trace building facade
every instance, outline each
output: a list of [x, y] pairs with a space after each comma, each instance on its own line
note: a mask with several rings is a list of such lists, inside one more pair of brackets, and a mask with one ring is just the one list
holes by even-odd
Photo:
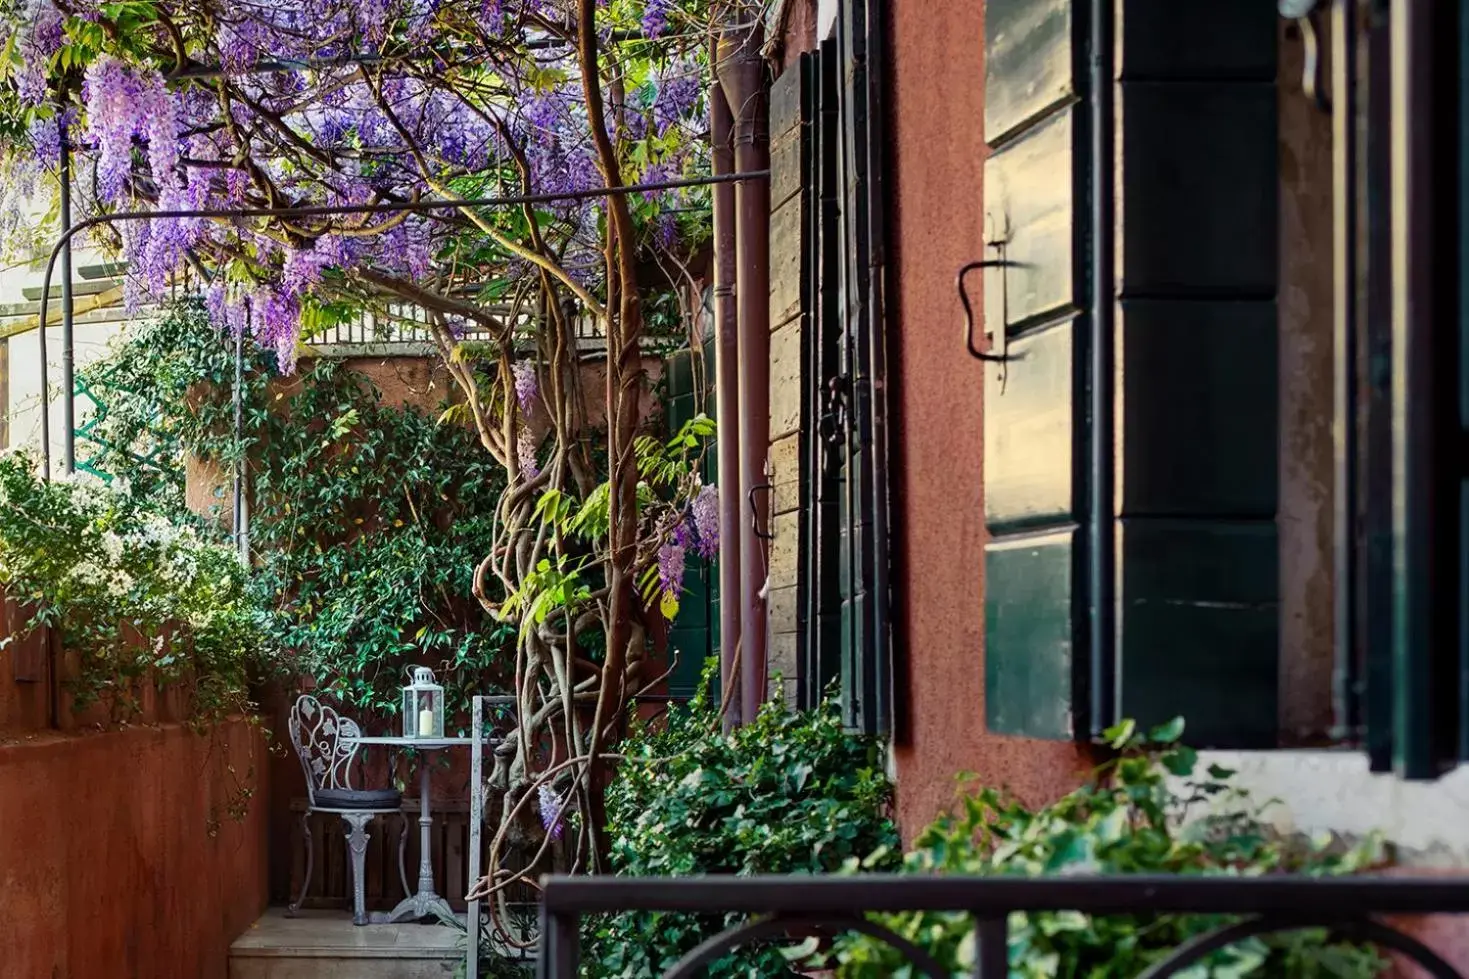
[[1153, 724], [1182, 714], [1192, 742], [1235, 769], [1286, 830], [1386, 833], [1406, 869], [1469, 869], [1466, 669], [1460, 503], [1460, 239], [1461, 25], [1448, 4], [1334, 2], [1280, 12], [1274, 4], [1191, 5], [1135, 0], [968, 0], [840, 5], [788, 0], [769, 16], [771, 224], [769, 665], [805, 700], [838, 683], [853, 727], [890, 732], [903, 831], [918, 830], [953, 798], [955, 773], [970, 772], [1033, 803], [1065, 792], [1097, 758], [1097, 734], [1123, 717]]

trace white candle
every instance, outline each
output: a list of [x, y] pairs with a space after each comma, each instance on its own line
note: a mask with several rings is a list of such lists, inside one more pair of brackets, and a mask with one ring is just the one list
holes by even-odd
[[433, 730], [434, 720], [433, 711], [430, 709], [424, 709], [420, 711], [418, 725], [418, 733], [419, 737], [432, 737], [437, 733]]

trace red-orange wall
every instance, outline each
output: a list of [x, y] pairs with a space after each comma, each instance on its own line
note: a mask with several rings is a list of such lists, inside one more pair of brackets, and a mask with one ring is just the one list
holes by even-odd
[[983, 70], [983, 3], [979, 0], [927, 0], [891, 4], [888, 123], [891, 131], [894, 207], [895, 314], [889, 342], [895, 401], [893, 457], [897, 632], [906, 715], [895, 747], [900, 821], [909, 837], [953, 799], [955, 773], [972, 771], [988, 784], [1007, 787], [1030, 802], [1064, 794], [1090, 764], [1083, 747], [994, 736], [984, 731], [983, 630], [982, 368], [964, 352], [954, 274], [961, 265], [982, 256]]
[[266, 904], [266, 797], [256, 793], [242, 822], [223, 813], [237, 787], [226, 766], [232, 766], [242, 785], [254, 785], [253, 772], [265, 769], [265, 748], [259, 729], [233, 720], [204, 736], [177, 725], [147, 726], [83, 735], [36, 734], [0, 743], [0, 974], [7, 979], [225, 979], [229, 943], [253, 923]]

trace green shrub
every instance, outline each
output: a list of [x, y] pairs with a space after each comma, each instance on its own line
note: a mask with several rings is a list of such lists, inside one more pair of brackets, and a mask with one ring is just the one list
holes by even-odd
[[[612, 870], [624, 876], [680, 876], [700, 874], [815, 874], [835, 871], [852, 858], [877, 851], [896, 852], [897, 833], [888, 813], [893, 787], [883, 771], [883, 747], [877, 739], [846, 734], [834, 704], [795, 714], [779, 704], [768, 704], [756, 720], [727, 736], [720, 731], [716, 714], [701, 697], [689, 710], [678, 712], [661, 731], [645, 731], [624, 744], [625, 761], [607, 795]], [[638, 977], [660, 974], [693, 947], [737, 921], [737, 916], [629, 913], [590, 923], [587, 944], [591, 976]], [[704, 972], [709, 976], [781, 976], [789, 971], [777, 948], [764, 947], [732, 953]]]
[[79, 672], [70, 684], [80, 706], [107, 695], [118, 713], [126, 716], [139, 681], [189, 684], [194, 708], [200, 716], [219, 716], [244, 707], [249, 669], [260, 642], [237, 553], [207, 539], [194, 524], [172, 522], [142, 505], [130, 494], [78, 480], [41, 481], [35, 459], [23, 453], [0, 454], [0, 587], [30, 611], [20, 635], [0, 638], [0, 648], [41, 625], [59, 628], [64, 646], [78, 656]]
[[[1177, 720], [1140, 738], [1129, 721], [1107, 734], [1121, 754], [1100, 768], [1088, 783], [1052, 805], [1031, 810], [988, 788], [962, 797], [958, 810], [925, 829], [903, 862], [906, 872], [1036, 876], [1076, 873], [1252, 876], [1280, 872], [1329, 875], [1359, 871], [1382, 858], [1376, 839], [1345, 850], [1328, 837], [1297, 845], [1274, 834], [1262, 818], [1262, 811], [1231, 783], [1233, 771], [1214, 765], [1199, 773], [1196, 752], [1176, 742], [1184, 726]], [[1232, 920], [1221, 916], [1170, 914], [1091, 917], [1064, 911], [1009, 916], [1009, 974], [1018, 979], [1099, 979], [1136, 975], [1191, 937]], [[1328, 942], [1324, 930], [1309, 930], [1241, 942], [1218, 952], [1186, 974], [1190, 979], [1250, 977], [1372, 977], [1384, 964], [1372, 950]], [[873, 918], [932, 953], [956, 975], [971, 974], [974, 954], [972, 917], [958, 914], [907, 913]], [[843, 979], [916, 976], [893, 949], [863, 936], [841, 939], [832, 957]]]

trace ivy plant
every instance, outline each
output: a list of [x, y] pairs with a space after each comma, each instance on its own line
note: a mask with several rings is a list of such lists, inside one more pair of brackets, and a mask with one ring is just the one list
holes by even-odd
[[[635, 876], [683, 876], [699, 874], [815, 874], [835, 871], [856, 856], [896, 852], [898, 837], [889, 813], [893, 786], [884, 772], [881, 741], [845, 732], [834, 702], [807, 712], [792, 712], [781, 703], [768, 703], [753, 722], [725, 735], [716, 713], [702, 693], [689, 709], [676, 711], [662, 729], [645, 729], [622, 745], [626, 759], [608, 793], [612, 869], [617, 874]], [[659, 975], [697, 944], [738, 921], [738, 916], [630, 912], [588, 924], [587, 959], [592, 976], [627, 977]], [[792, 970], [777, 946], [743, 949], [726, 956], [703, 973], [710, 976], [787, 976]], [[879, 856], [871, 862], [878, 867], [897, 862]], [[701, 689], [708, 690], [712, 676], [707, 671]]]
[[[1235, 772], [1217, 765], [1202, 767], [1195, 751], [1180, 743], [1182, 719], [1143, 733], [1127, 721], [1106, 733], [1118, 755], [1097, 769], [1090, 781], [1051, 805], [1030, 809], [990, 787], [961, 795], [957, 808], [921, 832], [903, 862], [905, 872], [1027, 876], [1076, 874], [1253, 875], [1287, 872], [1321, 875], [1345, 874], [1367, 869], [1382, 860], [1382, 845], [1373, 837], [1348, 847], [1328, 836], [1304, 842], [1280, 837], [1264, 819], [1265, 810], [1232, 782]], [[1010, 914], [1008, 923], [1010, 975], [1016, 979], [1098, 979], [1136, 975], [1192, 937], [1230, 922], [1230, 917], [1192, 914], [1086, 915], [1073, 911]], [[1218, 951], [1182, 975], [1192, 979], [1330, 977], [1365, 979], [1379, 974], [1385, 962], [1369, 948], [1330, 942], [1323, 930], [1305, 930], [1243, 941]], [[975, 952], [972, 916], [924, 912], [872, 916], [877, 921], [931, 953], [956, 976], [972, 974]], [[828, 958], [843, 979], [917, 976], [916, 971], [888, 946], [866, 937], [845, 937]], [[881, 849], [866, 861], [848, 863], [847, 872], [887, 862], [889, 854]]]

